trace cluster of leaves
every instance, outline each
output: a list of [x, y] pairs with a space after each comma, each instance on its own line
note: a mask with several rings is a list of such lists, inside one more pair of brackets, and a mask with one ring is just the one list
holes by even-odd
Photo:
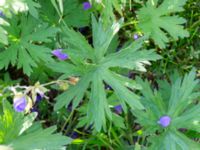
[[[33, 67], [37, 67], [41, 60], [47, 63], [53, 61], [51, 57], [51, 50], [45, 45], [52, 41], [58, 31], [54, 26], [59, 23], [59, 18], [61, 14], [58, 9], [59, 15], [54, 7], [55, 2], [50, 3], [47, 1], [42, 1], [36, 4], [30, 0], [25, 1], [31, 9], [29, 9], [31, 15], [27, 15], [26, 13], [18, 13], [17, 15], [13, 15], [9, 18], [5, 18], [6, 24], [5, 22], [1, 29], [2, 31], [1, 35], [3, 36], [1, 43], [4, 45], [1, 45], [1, 51], [0, 60], [1, 64], [0, 69], [4, 68], [7, 69], [10, 63], [11, 64], [19, 69], [23, 67], [23, 72], [29, 76], [31, 75]], [[63, 7], [67, 8], [62, 12], [62, 18], [70, 25], [79, 27], [88, 25], [89, 20], [89, 12], [80, 12], [82, 9], [82, 5], [76, 1], [74, 2], [69, 0], [64, 2]], [[32, 6], [38, 6], [40, 13], [41, 17], [45, 16], [44, 20], [39, 20], [39, 15], [37, 10]], [[47, 6], [50, 11], [47, 12]], [[7, 3], [7, 4], [11, 5], [11, 2]]]
[[[160, 49], [166, 48], [170, 40], [178, 40], [178, 38], [188, 37], [189, 33], [184, 29], [183, 24], [187, 21], [183, 18], [178, 16], [177, 12], [183, 11], [186, 0], [148, 0], [144, 2], [138, 1], [130, 2], [130, 7], [136, 3], [139, 8], [134, 19], [134, 23], [144, 36], [134, 41], [130, 40], [124, 44], [123, 41], [118, 41], [121, 33], [119, 32], [120, 28], [124, 26], [124, 19], [116, 19], [115, 13], [119, 17], [123, 17], [127, 4], [127, 0], [93, 0], [89, 1], [92, 8], [88, 10], [83, 10], [82, 0], [8, 0], [3, 8], [0, 4], [0, 9], [6, 15], [0, 18], [0, 69], [8, 70], [11, 66], [21, 70], [28, 76], [30, 80], [51, 71], [55, 74], [55, 78], [64, 79], [75, 77], [79, 79], [77, 83], [70, 85], [67, 90], [62, 93], [55, 98], [54, 113], [62, 115], [61, 111], [66, 111], [65, 107], [70, 108], [72, 104], [72, 111], [61, 128], [64, 133], [69, 133], [68, 127], [64, 132], [66, 126], [75, 126], [82, 129], [92, 127], [93, 134], [85, 145], [90, 144], [95, 148], [94, 143], [101, 147], [103, 145], [111, 150], [119, 145], [120, 149], [128, 149], [127, 145], [132, 144], [130, 148], [141, 149], [141, 147], [152, 149], [170, 149], [174, 150], [179, 149], [198, 149], [199, 145], [192, 141], [178, 130], [182, 128], [188, 131], [200, 132], [199, 126], [199, 96], [198, 87], [199, 81], [195, 79], [195, 71], [193, 70], [183, 78], [170, 79], [171, 83], [164, 81], [160, 81], [157, 90], [151, 90], [151, 86], [148, 81], [144, 81], [140, 78], [134, 80], [128, 77], [126, 72], [134, 71], [134, 73], [142, 72], [146, 71], [145, 65], [150, 65], [152, 61], [156, 61], [162, 58], [154, 49], [149, 49], [147, 44], [151, 38]], [[7, 102], [2, 101], [3, 109], [0, 118], [0, 144], [7, 145], [17, 150], [34, 149], [65, 149], [65, 145], [69, 144], [72, 140], [59, 134], [53, 134], [56, 130], [55, 126], [46, 129], [42, 129], [41, 124], [37, 122], [33, 123], [38, 113], [31, 113], [27, 115], [14, 112]], [[138, 140], [135, 145], [133, 138], [134, 133], [125, 137], [126, 133], [120, 129], [126, 130], [129, 127], [129, 132], [133, 132], [128, 125], [128, 114], [130, 109], [143, 131], [143, 143]], [[56, 48], [62, 48], [64, 52], [68, 55], [69, 59], [64, 61], [53, 59], [51, 51]], [[163, 128], [157, 123], [160, 117], [167, 115], [173, 120], [167, 128]], [[124, 118], [112, 111], [115, 104], [122, 106], [125, 116]], [[89, 35], [84, 37], [80, 32], [76, 31], [77, 27], [81, 31], [85, 26], [89, 26], [91, 21], [92, 32], [90, 35], [90, 28], [86, 28]], [[68, 125], [69, 121], [75, 112], [80, 115], [75, 123]], [[107, 144], [111, 135], [114, 137], [113, 145]], [[114, 130], [124, 134], [122, 139], [118, 137]], [[107, 90], [105, 86], [109, 86], [112, 90]], [[112, 124], [119, 129], [112, 128]], [[109, 134], [102, 136], [102, 132]], [[140, 89], [142, 96], [138, 95]], [[48, 80], [47, 73], [45, 78]], [[65, 115], [59, 118], [65, 118]], [[55, 119], [54, 123], [59, 121]], [[16, 3], [20, 4], [19, 8]], [[77, 143], [75, 139], [73, 143]]]
[[[52, 25], [58, 25], [62, 19], [70, 26], [80, 27], [88, 25], [89, 21], [89, 12], [83, 12], [82, 7], [77, 0], [73, 1], [68, 0], [61, 2], [59, 0], [59, 8], [56, 4], [56, 0], [52, 0], [51, 3], [44, 1], [35, 2], [30, 0], [26, 0], [27, 5], [29, 9], [31, 15], [20, 14], [16, 15], [12, 15], [12, 17], [7, 19], [6, 20], [8, 24], [3, 26], [1, 35], [3, 35], [2, 41], [4, 49], [2, 51], [0, 60], [1, 64], [0, 68], [7, 68], [9, 64], [16, 66], [19, 68], [23, 68], [24, 73], [30, 76], [33, 67], [37, 67], [37, 63], [44, 59], [47, 63], [51, 61], [50, 54], [50, 50], [44, 45], [51, 41], [58, 31], [55, 27], [52, 27]], [[139, 28], [141, 28], [143, 32], [151, 37], [161, 48], [165, 48], [165, 44], [168, 40], [165, 34], [160, 28], [166, 30], [175, 40], [179, 36], [181, 37], [188, 36], [188, 31], [181, 29], [184, 28], [180, 25], [186, 21], [182, 18], [178, 18], [177, 16], [171, 16], [167, 17], [166, 15], [171, 13], [184, 10], [182, 8], [186, 1], [177, 1], [173, 3], [165, 1], [156, 9], [157, 1], [148, 1], [147, 6], [143, 6], [138, 12]], [[107, 19], [103, 16], [113, 16], [113, 7], [122, 15], [120, 7], [123, 4], [116, 1], [102, 1], [101, 3], [107, 6], [102, 12], [102, 17], [104, 24]], [[10, 5], [13, 4], [10, 2], [6, 2]], [[5, 56], [9, 56], [8, 60]], [[107, 20], [106, 24], [110, 23]], [[38, 20], [40, 16], [42, 19]], [[35, 9], [37, 8], [40, 13]], [[49, 11], [47, 13], [47, 7]], [[37, 51], [38, 48], [41, 51]], [[107, 5], [104, 3], [109, 3]]]
[[[142, 126], [146, 136], [150, 135], [148, 138], [151, 144], [150, 149], [155, 150], [180, 149], [198, 149], [200, 145], [191, 140], [177, 129], [183, 129], [192, 130], [200, 133], [200, 105], [198, 99], [200, 95], [199, 91], [199, 80], [195, 79], [196, 75], [195, 70], [193, 70], [183, 78], [179, 77], [175, 77], [175, 75], [171, 77], [171, 83], [164, 81], [159, 81], [158, 90], [152, 90], [149, 81], [144, 81], [140, 78], [137, 79], [141, 86], [143, 90], [141, 90], [143, 97], [141, 101], [145, 108], [145, 110], [139, 111], [136, 110], [132, 112], [137, 118], [137, 122]], [[157, 123], [160, 117], [165, 116], [165, 115], [170, 116], [171, 122], [169, 126], [165, 129]], [[158, 135], [155, 135], [157, 130]]]
[[[91, 91], [90, 96], [90, 100], [88, 104], [87, 117], [82, 119], [89, 124], [94, 124], [96, 130], [100, 131], [103, 125], [105, 126], [106, 121], [105, 119], [107, 115], [109, 119], [112, 119], [111, 113], [106, 98], [106, 93], [104, 85], [104, 82], [111, 86], [116, 93], [119, 100], [125, 111], [127, 111], [126, 103], [134, 109], [135, 108], [142, 109], [143, 107], [139, 101], [139, 97], [132, 92], [126, 88], [134, 89], [135, 84], [131, 84], [131, 80], [117, 73], [111, 68], [118, 67], [145, 71], [144, 64], [149, 64], [149, 61], [154, 61], [161, 58], [152, 50], [141, 50], [143, 42], [143, 38], [137, 41], [128, 45], [120, 50], [119, 52], [110, 54], [106, 53], [111, 42], [114, 36], [118, 31], [120, 27], [120, 22], [114, 23], [112, 26], [105, 30], [103, 29], [103, 25], [101, 21], [97, 22], [95, 18], [96, 17], [92, 17], [93, 37], [93, 44], [94, 48], [92, 48], [82, 36], [78, 33], [67, 27], [64, 28], [63, 31], [65, 35], [65, 39], [69, 46], [67, 52], [73, 63], [64, 62], [50, 63], [49, 66], [55, 71], [60, 73], [64, 73], [63, 77], [73, 76], [77, 76], [81, 78], [78, 84], [70, 88], [66, 92], [62, 94], [57, 97], [57, 102], [55, 106], [55, 111], [65, 106], [70, 104], [71, 100], [73, 100], [73, 110], [77, 107], [84, 96], [86, 91], [90, 87]], [[75, 43], [75, 41], [79, 41], [79, 44]]]
[[177, 41], [178, 37], [184, 38], [182, 37], [188, 37], [189, 35], [188, 31], [184, 30], [182, 24], [186, 22], [187, 21], [183, 18], [176, 15], [173, 15], [173, 13], [179, 12], [184, 10], [183, 7], [185, 4], [187, 0], [179, 0], [173, 1], [175, 0], [165, 0], [160, 4], [159, 5], [158, 0], [148, 0], [146, 4], [137, 12], [138, 16], [139, 23], [138, 26], [142, 31], [145, 35], [149, 35], [161, 49], [166, 47], [166, 43], [170, 41], [166, 35], [166, 31], [170, 36], [172, 36], [175, 41], [176, 39]]
[[1, 63], [0, 68], [8, 68], [9, 64], [15, 65], [19, 68], [23, 68], [24, 73], [28, 75], [30, 75], [32, 71], [32, 67], [37, 67], [37, 63], [43, 60], [46, 62], [52, 61], [51, 54], [51, 49], [48, 48], [41, 44], [44, 43], [51, 42], [51, 41], [50, 37], [54, 37], [57, 31], [57, 29], [52, 27], [50, 27], [46, 24], [42, 23], [38, 23], [38, 20], [37, 20], [31, 16], [28, 16], [28, 17], [24, 14], [20, 14], [18, 15], [11, 17], [13, 18], [8, 18], [7, 21], [9, 22], [9, 26], [5, 25], [3, 27], [7, 33], [8, 40], [7, 45], [4, 45], [4, 49], [0, 54], [0, 59]]
[[25, 150], [42, 149], [46, 149], [51, 150], [60, 149], [73, 141], [69, 138], [60, 134], [54, 134], [55, 130], [56, 132], [56, 127], [54, 126], [44, 129], [42, 129], [41, 123], [37, 122], [33, 123], [33, 122], [37, 116], [37, 113], [31, 113], [26, 116], [25, 117], [22, 113], [18, 113], [14, 112], [9, 103], [5, 101], [3, 101], [3, 111], [1, 112], [0, 119], [0, 144], [9, 146], [10, 147], [16, 150]]

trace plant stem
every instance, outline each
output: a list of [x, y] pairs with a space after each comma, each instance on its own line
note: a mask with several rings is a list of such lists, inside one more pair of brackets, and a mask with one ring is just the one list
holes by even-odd
[[74, 109], [67, 118], [61, 129], [61, 132], [63, 132], [67, 124], [73, 115], [74, 113]]

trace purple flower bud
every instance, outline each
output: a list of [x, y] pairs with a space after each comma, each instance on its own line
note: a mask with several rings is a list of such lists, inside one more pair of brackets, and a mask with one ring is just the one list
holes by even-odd
[[65, 60], [68, 59], [68, 55], [62, 52], [63, 49], [55, 49], [57, 50], [53, 50], [52, 53], [53, 55], [57, 57], [57, 58], [61, 60]]
[[72, 132], [71, 137], [73, 139], [79, 138], [78, 137], [78, 133], [76, 132]]
[[39, 88], [37, 89], [36, 90], [36, 102], [40, 102], [44, 96], [45, 96], [43, 90], [42, 92]]
[[140, 37], [139, 36], [138, 34], [134, 34], [133, 37], [134, 40], [136, 40]]
[[15, 111], [20, 112], [24, 111], [27, 105], [27, 101], [25, 96], [16, 96], [14, 99], [14, 105], [13, 103]]
[[92, 7], [90, 3], [91, 2], [83, 2], [83, 9], [86, 10], [90, 9]]
[[1, 11], [0, 12], [0, 17], [5, 17], [4, 13]]
[[162, 127], [166, 127], [170, 125], [171, 119], [169, 116], [162, 116], [158, 121], [157, 123], [161, 125]]
[[37, 94], [36, 97], [36, 102], [40, 102], [42, 100], [43, 96], [39, 94]]
[[120, 105], [118, 105], [114, 107], [114, 109], [117, 114], [121, 114], [122, 112], [122, 106]]
[[33, 108], [32, 107], [30, 111], [33, 112], [37, 112], [38, 114], [38, 109], [34, 107]]

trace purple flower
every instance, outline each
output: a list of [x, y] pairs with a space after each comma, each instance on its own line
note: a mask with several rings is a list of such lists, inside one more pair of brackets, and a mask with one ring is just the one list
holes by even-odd
[[91, 2], [83, 2], [83, 9], [86, 10], [90, 9], [92, 7], [90, 3]]
[[161, 125], [162, 127], [166, 127], [170, 125], [171, 119], [169, 116], [162, 116], [158, 121], [157, 123]]
[[53, 50], [52, 53], [53, 55], [57, 57], [57, 58], [61, 60], [65, 60], [68, 59], [68, 55], [67, 54], [62, 52], [64, 50], [62, 49], [55, 49], [57, 50]]
[[121, 114], [122, 112], [122, 106], [120, 105], [118, 105], [114, 107], [114, 109], [117, 114]]
[[20, 112], [24, 111], [27, 105], [27, 101], [25, 96], [16, 96], [14, 99], [14, 105], [13, 103], [15, 111]]
[[133, 36], [133, 39], [136, 40], [139, 38], [139, 35], [135, 33]]

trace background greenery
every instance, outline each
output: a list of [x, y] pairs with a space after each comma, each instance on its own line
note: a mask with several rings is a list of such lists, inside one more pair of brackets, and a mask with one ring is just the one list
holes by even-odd
[[[18, 84], [25, 85], [34, 85], [38, 80], [42, 84], [57, 80], [65, 68], [60, 68], [61, 64], [51, 63], [53, 59], [49, 51], [59, 48], [65, 48], [71, 45], [76, 48], [77, 43], [85, 45], [83, 38], [76, 31], [80, 32], [90, 44], [94, 42], [91, 23], [91, 14], [93, 13], [96, 18], [101, 15], [102, 21], [102, 28], [107, 27], [115, 20], [115, 16], [119, 20], [123, 15], [124, 23], [119, 31], [113, 38], [107, 53], [110, 54], [115, 52], [117, 47], [122, 49], [134, 41], [133, 36], [135, 34], [142, 36], [143, 31], [139, 27], [137, 12], [146, 1], [138, 0], [123, 0], [119, 1], [123, 6], [123, 10], [118, 6], [117, 0], [109, 1], [103, 0], [103, 5], [98, 4], [92, 5], [91, 9], [83, 12], [82, 0], [65, 0], [64, 5], [61, 7], [60, 1], [52, 0], [38, 0], [34, 1], [30, 0], [24, 0], [28, 5], [29, 10], [25, 12], [19, 12], [14, 9], [12, 0], [8, 0], [5, 5], [0, 7], [5, 16], [2, 16], [1, 21], [7, 21], [12, 25], [8, 27], [3, 22], [0, 28], [0, 48], [1, 88], [2, 94], [5, 87]], [[52, 85], [47, 87], [51, 90], [46, 94], [50, 99], [45, 99], [34, 105], [33, 111], [39, 112], [35, 122], [42, 122], [43, 128], [47, 128], [53, 125], [57, 125], [57, 131], [65, 135], [56, 138], [70, 137], [74, 139], [67, 149], [75, 150], [76, 149], [108, 149], [112, 150], [117, 149], [125, 150], [132, 149], [145, 149], [149, 144], [147, 138], [148, 133], [144, 129], [141, 122], [136, 121], [137, 115], [128, 109], [129, 111], [116, 114], [114, 108], [111, 107], [113, 122], [107, 121], [106, 130], [102, 130], [98, 133], [90, 124], [86, 124], [84, 120], [86, 105], [90, 96], [90, 92], [86, 92], [86, 101], [80, 103], [77, 107], [72, 109], [71, 102], [68, 107], [54, 111], [55, 103], [55, 98], [63, 93], [62, 89], [64, 85]], [[200, 79], [200, 1], [196, 0], [188, 0], [184, 7], [184, 11], [176, 13], [187, 20], [184, 25], [190, 36], [175, 41], [172, 37], [168, 36], [169, 41], [165, 47], [159, 46], [151, 39], [145, 42], [145, 49], [155, 49], [156, 53], [163, 57], [150, 65], [146, 67], [147, 72], [142, 72], [126, 69], [112, 68], [112, 71], [129, 77], [134, 80], [138, 75], [143, 79], [147, 79], [151, 84], [152, 88], [158, 88], [160, 80], [170, 81], [171, 75], [178, 76], [182, 76], [194, 68], [196, 68], [197, 76]], [[178, 129], [187, 137], [198, 143], [200, 142], [199, 130], [194, 130]], [[83, 58], [93, 59], [88, 55], [85, 56], [77, 52], [70, 54], [67, 48], [64, 51], [73, 57], [73, 63], [80, 67], [83, 65], [77, 62]], [[108, 100], [113, 107], [119, 104], [112, 88], [107, 90]], [[7, 53], [6, 49], [19, 52], [18, 56], [13, 53]], [[29, 53], [20, 53], [22, 49], [30, 49]], [[72, 140], [67, 138], [69, 142], [61, 142], [60, 145], [69, 144]], [[8, 93], [5, 98], [12, 102], [10, 95]], [[139, 95], [142, 93], [134, 88], [134, 92]], [[69, 28], [63, 30], [63, 25], [67, 24]], [[56, 128], [52, 127], [49, 134], [56, 130]], [[16, 150], [20, 142], [20, 138], [16, 143]], [[141, 89], [138, 85], [133, 83], [137, 89]], [[9, 34], [6, 38], [5, 33], [5, 29]], [[195, 105], [199, 106], [199, 100], [197, 100]], [[2, 97], [0, 103], [4, 104]], [[176, 145], [176, 149], [182, 149]], [[1, 141], [4, 145], [8, 143]], [[85, 82], [80, 85], [83, 87]], [[156, 60], [148, 58], [147, 60]], [[36, 53], [39, 48], [40, 52]], [[188, 89], [190, 88], [188, 83]], [[59, 141], [65, 141], [65, 139]]]

